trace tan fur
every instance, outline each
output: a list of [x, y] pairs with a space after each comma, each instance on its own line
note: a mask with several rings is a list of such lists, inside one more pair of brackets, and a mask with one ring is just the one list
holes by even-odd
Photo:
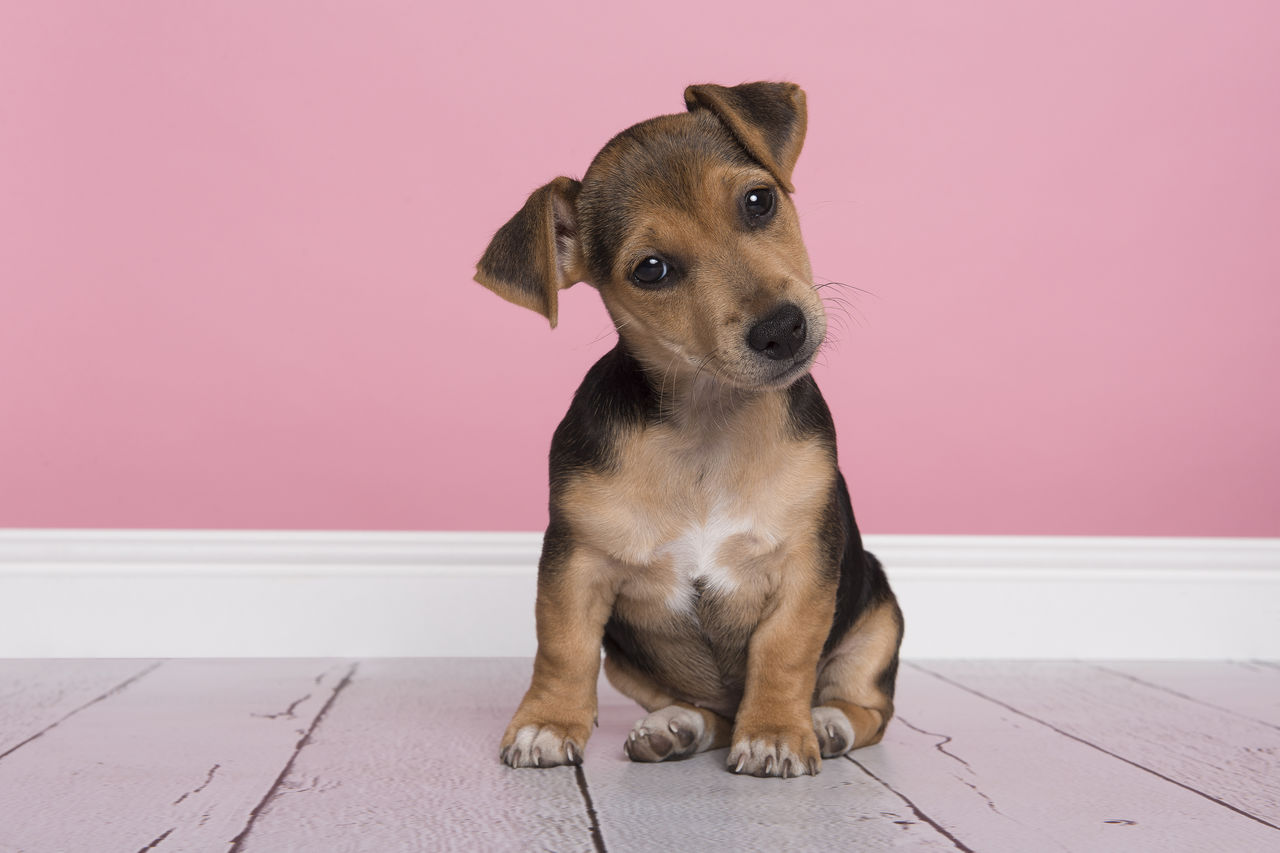
[[[660, 549], [678, 538], [684, 529], [707, 518], [713, 510], [754, 521], [751, 533], [734, 539], [731, 547], [737, 556], [758, 557], [778, 550], [787, 531], [813, 526], [813, 516], [828, 497], [835, 472], [830, 450], [816, 443], [791, 441], [786, 437], [778, 391], [715, 401], [688, 402], [664, 424], [617, 438], [618, 470], [605, 473], [585, 473], [566, 487], [561, 504], [572, 526], [588, 541], [619, 562], [632, 567], [654, 567], [659, 574], [664, 561]], [[652, 578], [628, 575], [623, 589]], [[717, 421], [717, 430], [705, 429], [703, 421]]]
[[514, 743], [518, 731], [527, 726], [551, 728], [565, 740], [573, 743], [580, 757], [597, 716], [596, 684], [600, 663], [600, 636], [610, 613], [614, 592], [603, 558], [586, 548], [576, 550], [552, 572], [540, 571], [536, 604], [538, 647], [531, 684], [504, 735], [502, 745], [504, 751]]
[[813, 705], [836, 707], [846, 714], [855, 730], [854, 748], [879, 742], [886, 724], [893, 714], [893, 701], [879, 686], [879, 679], [896, 657], [902, 634], [901, 618], [896, 603], [890, 601], [866, 612], [832, 651], [821, 660]]
[[[722, 612], [722, 630], [749, 634], [763, 618], [770, 603], [800, 574], [817, 573], [810, 562], [814, 521], [830, 493], [835, 471], [829, 450], [816, 443], [787, 440], [777, 392], [768, 392], [693, 415], [687, 407], [662, 426], [619, 438], [619, 469], [609, 474], [585, 474], [567, 486], [560, 506], [579, 537], [611, 558], [618, 583], [614, 609], [629, 622], [646, 631], [658, 657], [687, 663], [676, 675], [675, 696], [731, 716], [740, 697], [724, 690], [725, 677], [692, 647], [703, 639], [672, 617], [692, 594], [688, 578], [679, 573], [678, 560], [689, 558], [686, 536], [719, 519], [744, 529], [725, 538], [714, 552], [695, 555], [724, 570], [718, 572], [733, 588], [733, 598]], [[721, 421], [718, 430], [704, 429], [703, 417]], [[727, 673], [730, 684], [747, 674]]]
[[[827, 447], [786, 438], [779, 392], [764, 392], [723, 411], [712, 409], [697, 416], [686, 406], [666, 424], [619, 440], [620, 469], [609, 475], [587, 474], [568, 486], [562, 505], [575, 531], [614, 560], [621, 580], [614, 606], [620, 616], [644, 631], [655, 657], [688, 665], [667, 672], [672, 694], [647, 697], [650, 704], [686, 703], [706, 711], [705, 719], [736, 716], [733, 741], [765, 740], [785, 744], [799, 760], [816, 769], [821, 759], [809, 715], [818, 659], [834, 607], [834, 579], [822, 573], [814, 524], [830, 494], [836, 468]], [[673, 553], [684, 533], [717, 515], [743, 519], [748, 530], [727, 536], [710, 557], [733, 585], [733, 600], [721, 613], [720, 629], [750, 637], [742, 672], [721, 672], [701, 653], [705, 638], [671, 621], [672, 605], [688, 595], [687, 583], [676, 569]], [[705, 430], [698, 417], [720, 418], [719, 430]], [[742, 696], [725, 689], [726, 682], [746, 685]], [[717, 727], [716, 743], [728, 733]]]
[[[815, 338], [825, 335], [825, 314], [816, 291], [793, 204], [788, 196], [777, 193], [778, 216], [766, 236], [736, 229], [729, 215], [744, 192], [774, 183], [764, 169], [708, 163], [697, 175], [698, 193], [691, 198], [662, 199], [667, 188], [655, 182], [650, 195], [655, 204], [636, 215], [638, 227], [620, 250], [614, 279], [599, 286], [601, 296], [622, 336], [644, 362], [674, 388], [690, 382], [701, 371], [735, 386], [758, 387], [760, 366], [742, 350], [741, 342], [750, 326], [772, 306], [789, 300], [801, 306]], [[699, 259], [688, 271], [688, 285], [665, 293], [640, 293], [624, 281], [628, 273], [657, 246], [674, 255]], [[608, 161], [595, 167], [608, 172]]]
[[[732, 739], [736, 751], [756, 740], [774, 741], [783, 745], [815, 774], [820, 764], [819, 746], [810, 720], [810, 702], [816, 679], [814, 663], [820, 655], [834, 612], [835, 579], [823, 577], [816, 533], [810, 530], [811, 540], [797, 549], [792, 566], [769, 614], [757, 627], [750, 640], [747, 688], [737, 715]], [[730, 765], [735, 763], [731, 752]]]

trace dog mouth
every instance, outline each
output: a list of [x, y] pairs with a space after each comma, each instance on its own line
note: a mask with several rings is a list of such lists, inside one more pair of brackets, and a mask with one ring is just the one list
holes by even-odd
[[808, 372], [812, 367], [817, 350], [816, 346], [812, 351], [802, 357], [797, 357], [789, 366], [785, 366], [759, 384], [763, 387], [779, 388], [788, 386]]
[[778, 389], [788, 387], [810, 371], [814, 363], [819, 348], [818, 344], [809, 345], [789, 359], [781, 362], [772, 362], [761, 364], [761, 359], [755, 359], [755, 375], [748, 380], [749, 385], [764, 389]]
[[738, 360], [713, 357], [697, 360], [698, 373], [710, 373], [724, 384], [745, 390], [765, 390], [786, 388], [806, 374], [812, 367], [819, 348], [818, 344], [812, 344], [786, 359], [776, 360], [761, 358], [755, 353], [743, 353]]

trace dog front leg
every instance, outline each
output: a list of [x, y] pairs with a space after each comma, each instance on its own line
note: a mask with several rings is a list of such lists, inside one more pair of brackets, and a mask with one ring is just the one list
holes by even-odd
[[827, 578], [810, 564], [785, 573], [774, 606], [757, 627], [749, 643], [745, 691], [736, 717], [727, 764], [730, 771], [758, 776], [782, 776], [816, 775], [821, 765], [819, 744], [813, 728], [810, 708], [821, 651], [834, 614], [835, 580]]
[[503, 737], [500, 754], [502, 761], [513, 767], [545, 767], [580, 763], [597, 714], [596, 686], [600, 664], [603, 631], [612, 609], [615, 592], [609, 577], [608, 559], [580, 548], [553, 543], [545, 548], [539, 569], [536, 615], [538, 645], [531, 684]]

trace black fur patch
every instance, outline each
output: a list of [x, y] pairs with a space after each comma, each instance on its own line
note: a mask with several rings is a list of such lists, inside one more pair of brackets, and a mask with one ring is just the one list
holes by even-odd
[[[891, 598], [889, 584], [878, 559], [864, 549], [854, 516], [848, 489], [842, 474], [838, 474], [834, 503], [835, 513], [843, 533], [844, 540], [840, 568], [835, 615], [823, 652], [829, 653], [863, 613], [871, 607]], [[896, 656], [893, 668], [896, 674]], [[830, 535], [837, 535], [833, 529]]]
[[618, 618], [615, 612], [610, 618], [605, 627], [603, 643], [606, 654], [618, 660], [623, 660], [640, 671], [650, 676], [659, 675], [659, 668], [653, 658], [639, 641], [636, 631], [629, 623]]
[[835, 427], [831, 413], [811, 374], [806, 373], [787, 389], [788, 395], [790, 424], [792, 437], [797, 439], [818, 438], [830, 443], [833, 449], [835, 444]]
[[640, 365], [620, 341], [617, 345], [594, 364], [579, 387], [567, 412], [553, 435], [550, 453], [551, 506], [555, 513], [557, 491], [569, 477], [579, 472], [609, 470], [615, 463], [615, 445], [619, 428], [656, 419], [658, 412], [658, 398]]

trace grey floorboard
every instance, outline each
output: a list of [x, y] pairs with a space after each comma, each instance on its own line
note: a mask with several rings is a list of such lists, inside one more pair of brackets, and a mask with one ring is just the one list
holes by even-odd
[[757, 779], [727, 773], [724, 749], [669, 764], [641, 765], [626, 760], [620, 745], [643, 710], [603, 684], [599, 720], [581, 769], [511, 770], [497, 761], [498, 740], [528, 682], [528, 659], [377, 659], [358, 661], [0, 661], [0, 770], [0, 852], [98, 853], [191, 850], [235, 853], [541, 850], [599, 853], [848, 850], [1097, 851], [1279, 850], [1280, 729], [1275, 715], [1280, 669], [1268, 662], [1120, 663], [930, 662], [903, 665], [897, 715], [881, 744], [826, 762], [817, 778]]

